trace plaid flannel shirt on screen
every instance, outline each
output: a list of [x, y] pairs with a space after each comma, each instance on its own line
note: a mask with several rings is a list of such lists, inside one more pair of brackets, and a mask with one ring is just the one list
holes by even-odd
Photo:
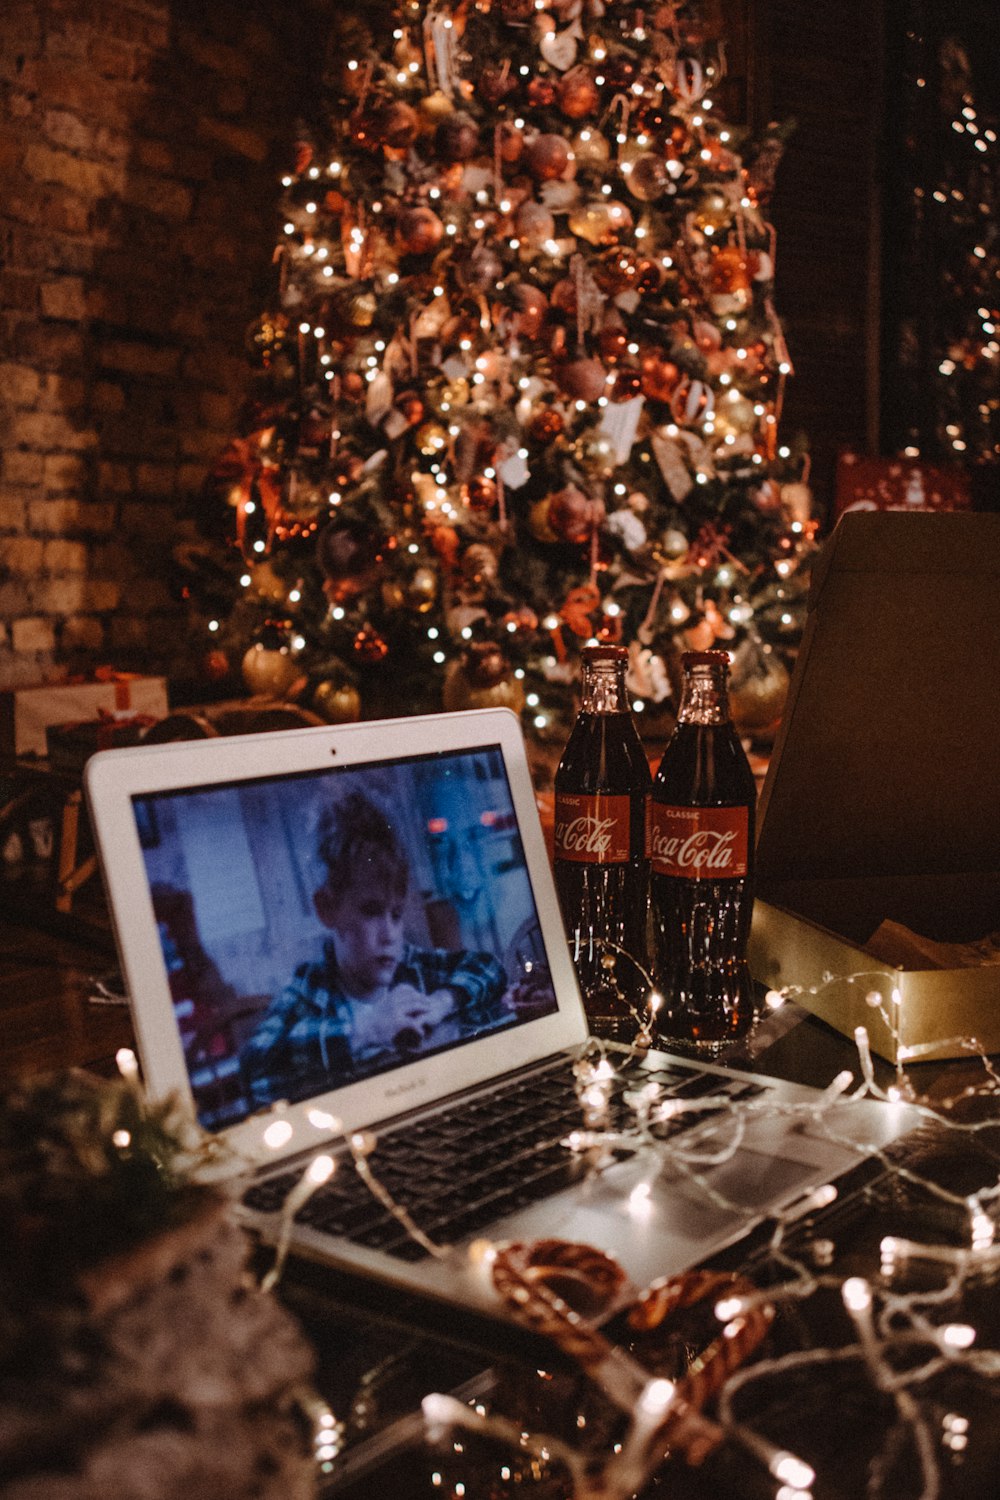
[[[267, 1009], [263, 1019], [240, 1052], [241, 1068], [256, 1108], [283, 1098], [292, 1101], [309, 1098], [374, 1070], [371, 1058], [362, 1060], [353, 1054], [351, 1005], [339, 982], [333, 943], [326, 942], [322, 961], [303, 964]], [[472, 1032], [502, 1018], [506, 975], [497, 960], [485, 953], [418, 948], [407, 944], [391, 984], [408, 984], [428, 995], [443, 988], [454, 992], [464, 1028]]]

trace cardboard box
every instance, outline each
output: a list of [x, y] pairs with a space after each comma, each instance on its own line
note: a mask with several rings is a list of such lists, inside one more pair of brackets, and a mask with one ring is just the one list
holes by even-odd
[[[800, 1003], [848, 1036], [864, 1024], [874, 1050], [891, 1061], [968, 1056], [962, 1039], [974, 1038], [983, 1051], [1000, 1051], [1000, 965], [958, 969], [893, 968], [866, 952], [866, 943], [886, 918], [942, 942], [971, 942], [1000, 928], [1000, 514], [858, 512], [844, 515], [815, 564], [803, 643], [761, 799], [757, 853], [757, 890], [750, 950], [751, 972], [768, 987], [803, 986]], [[884, 996], [885, 1016], [865, 998], [876, 989]]]
[[46, 731], [49, 726], [97, 719], [102, 715], [130, 712], [161, 718], [168, 713], [167, 685], [165, 678], [113, 672], [109, 669], [96, 675], [94, 680], [61, 683], [11, 691], [0, 695], [0, 751], [6, 754], [46, 756]]

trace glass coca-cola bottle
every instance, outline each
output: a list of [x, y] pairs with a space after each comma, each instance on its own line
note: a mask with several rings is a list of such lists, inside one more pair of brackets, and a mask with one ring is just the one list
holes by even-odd
[[621, 646], [592, 646], [582, 651], [582, 706], [555, 776], [555, 877], [564, 921], [592, 1032], [612, 1039], [631, 1040], [637, 1030], [634, 1010], [644, 1002], [648, 987], [635, 963], [614, 952], [619, 947], [642, 966], [646, 964], [646, 931], [648, 910], [647, 807], [651, 778], [648, 762], [630, 712], [624, 680], [629, 653]]
[[656, 1019], [657, 1039], [713, 1052], [750, 1030], [754, 1014], [752, 987], [745, 956], [752, 911], [752, 876], [756, 790], [752, 770], [730, 719], [727, 689], [729, 658], [724, 651], [705, 651], [683, 655], [684, 685], [675, 730], [665, 749], [653, 786], [650, 814], [650, 838], [653, 975], [664, 999]]

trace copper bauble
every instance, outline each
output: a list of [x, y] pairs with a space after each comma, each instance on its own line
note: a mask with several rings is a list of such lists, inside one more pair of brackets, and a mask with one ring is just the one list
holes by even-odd
[[624, 327], [612, 325], [602, 329], [598, 336], [598, 348], [602, 359], [606, 364], [615, 365], [626, 356], [630, 337]]
[[555, 220], [550, 210], [543, 205], [533, 200], [528, 200], [519, 207], [514, 218], [514, 226], [517, 237], [525, 248], [537, 250], [554, 237], [555, 230]]
[[566, 72], [560, 80], [557, 87], [557, 102], [561, 113], [569, 119], [579, 120], [595, 113], [600, 101], [600, 92], [588, 67], [580, 64]]
[[456, 276], [463, 286], [472, 291], [491, 291], [503, 274], [503, 264], [496, 252], [488, 245], [481, 243], [476, 245], [469, 256], [456, 264]]
[[533, 78], [528, 86], [527, 93], [529, 105], [536, 109], [547, 109], [554, 105], [556, 97], [556, 88], [554, 82], [547, 76]]
[[214, 648], [205, 653], [201, 664], [203, 673], [208, 680], [215, 682], [220, 682], [228, 676], [230, 671], [230, 662], [225, 652], [219, 648]]
[[466, 550], [461, 559], [461, 571], [467, 581], [481, 587], [487, 586], [497, 579], [499, 568], [499, 561], [494, 550], [484, 543], [473, 543]]
[[415, 206], [403, 209], [397, 220], [397, 237], [400, 247], [404, 254], [424, 254], [434, 249], [440, 242], [444, 234], [444, 226], [439, 217], [429, 208], [422, 206]]
[[740, 735], [768, 738], [772, 737], [783, 712], [789, 688], [789, 675], [783, 663], [772, 652], [762, 657], [758, 670], [753, 671], [743, 678], [730, 683], [729, 698], [733, 722]]
[[751, 273], [747, 256], [736, 246], [719, 246], [713, 250], [710, 272], [710, 286], [713, 291], [722, 292], [749, 292], [751, 285]]
[[529, 283], [521, 282], [513, 289], [513, 299], [515, 310], [513, 321], [515, 332], [521, 336], [530, 339], [536, 339], [541, 332], [545, 323], [549, 305], [544, 292]]
[[630, 193], [642, 202], [652, 202], [658, 200], [665, 192], [669, 179], [667, 169], [661, 157], [648, 150], [636, 156], [630, 164], [630, 170], [625, 176], [626, 184]]
[[360, 522], [334, 517], [316, 536], [316, 559], [327, 583], [333, 585], [337, 598], [342, 599], [363, 591], [372, 576], [378, 560], [379, 539]]
[[475, 120], [467, 113], [457, 112], [441, 122], [436, 132], [435, 143], [438, 155], [446, 162], [461, 162], [466, 161], [476, 154], [479, 146], [479, 129]]
[[627, 90], [635, 80], [638, 69], [638, 65], [632, 58], [620, 53], [607, 59], [601, 71], [608, 85], [616, 90]]
[[535, 0], [495, 0], [495, 7], [497, 12], [502, 19], [514, 23], [527, 21], [532, 17], [535, 7]]
[[316, 713], [329, 724], [356, 722], [361, 716], [361, 702], [360, 695], [356, 687], [346, 680], [326, 680], [319, 683], [314, 690], [312, 696], [312, 704]]
[[361, 403], [365, 398], [367, 389], [365, 380], [357, 370], [349, 370], [342, 373], [340, 377], [340, 397], [348, 403], [354, 404]]
[[578, 292], [576, 279], [566, 277], [556, 282], [551, 292], [551, 301], [553, 308], [560, 312], [565, 313], [568, 317], [575, 318], [578, 304]]
[[383, 610], [387, 613], [392, 613], [401, 609], [405, 602], [405, 595], [403, 587], [398, 579], [392, 578], [383, 581], [381, 585], [381, 595]]
[[388, 654], [389, 648], [386, 642], [371, 624], [366, 623], [356, 635], [353, 642], [353, 647], [355, 651], [363, 661], [372, 664], [382, 661]]
[[681, 373], [677, 365], [665, 356], [663, 351], [657, 348], [646, 348], [640, 357], [641, 390], [649, 399], [665, 403], [670, 401], [680, 381]]
[[603, 515], [603, 507], [575, 485], [569, 484], [549, 497], [549, 506], [546, 520], [549, 527], [559, 540], [580, 545], [589, 541], [595, 526], [599, 523]]
[[525, 157], [528, 170], [539, 181], [557, 180], [564, 174], [571, 160], [571, 148], [564, 137], [552, 134], [538, 134], [526, 148]]
[[419, 126], [419, 119], [415, 110], [402, 100], [394, 100], [379, 111], [374, 121], [373, 132], [378, 143], [391, 149], [405, 150], [415, 141]]
[[555, 373], [557, 383], [560, 389], [572, 398], [593, 404], [603, 395], [608, 373], [598, 361], [586, 358], [577, 358], [566, 361], [559, 365]]
[[496, 480], [482, 475], [475, 475], [468, 483], [468, 503], [471, 510], [480, 513], [490, 513], [497, 504], [498, 496], [498, 488]]
[[614, 373], [607, 391], [608, 399], [615, 403], [625, 402], [639, 396], [642, 392], [642, 379], [640, 371], [633, 366], [618, 368]]
[[601, 198], [585, 202], [571, 211], [568, 220], [570, 231], [593, 246], [615, 244], [622, 235], [632, 228], [633, 222], [631, 211], [626, 204], [612, 198]]
[[550, 406], [543, 406], [532, 413], [527, 424], [527, 433], [532, 440], [542, 445], [546, 445], [554, 441], [562, 434], [565, 424], [562, 414], [558, 409]]

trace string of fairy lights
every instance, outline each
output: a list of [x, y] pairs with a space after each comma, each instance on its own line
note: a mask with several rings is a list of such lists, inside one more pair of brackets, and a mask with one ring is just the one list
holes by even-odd
[[[431, 1483], [451, 1500], [473, 1493], [486, 1481], [524, 1484], [557, 1471], [567, 1477], [574, 1500], [627, 1500], [658, 1471], [668, 1452], [697, 1463], [724, 1442], [734, 1443], [760, 1463], [774, 1482], [774, 1500], [811, 1500], [817, 1474], [808, 1462], [759, 1433], [752, 1418], [781, 1380], [843, 1366], [859, 1369], [896, 1413], [872, 1472], [889, 1469], [889, 1451], [905, 1432], [916, 1456], [922, 1500], [943, 1494], [943, 1471], [970, 1443], [970, 1417], [951, 1405], [943, 1412], [933, 1394], [936, 1378], [959, 1369], [985, 1383], [1000, 1378], [1000, 1352], [980, 1345], [978, 1328], [960, 1315], [966, 1288], [980, 1286], [1000, 1271], [1000, 1179], [961, 1192], [918, 1168], [917, 1159], [863, 1140], [850, 1125], [852, 1103], [873, 1099], [911, 1112], [909, 1118], [961, 1141], [997, 1128], [989, 1107], [969, 1116], [968, 1101], [1000, 1101], [1000, 1073], [972, 1037], [961, 1048], [979, 1062], [980, 1074], [942, 1102], [925, 1099], [907, 1069], [925, 1048], [900, 1048], [891, 1085], [878, 1084], [866, 1027], [855, 1030], [860, 1080], [846, 1068], [816, 1097], [800, 1104], [761, 1093], [743, 1099], [721, 1089], [695, 1098], [671, 1099], [653, 1079], [625, 1096], [631, 1114], [611, 1127], [609, 1107], [624, 1065], [647, 1051], [657, 996], [652, 994], [640, 1044], [624, 1054], [592, 1039], [574, 1064], [581, 1122], [563, 1142], [596, 1173], [623, 1145], [649, 1161], [648, 1180], [631, 1187], [621, 1206], [625, 1218], [649, 1212], [649, 1183], [666, 1161], [713, 1204], [750, 1222], [756, 1213], [720, 1192], [714, 1172], [735, 1156], [752, 1122], [781, 1114], [864, 1158], [873, 1157], [893, 1179], [951, 1210], [966, 1226], [965, 1243], [915, 1240], [909, 1232], [882, 1235], [877, 1268], [840, 1277], [831, 1269], [835, 1251], [821, 1216], [839, 1197], [830, 1182], [776, 1211], [766, 1255], [768, 1284], [758, 1287], [738, 1275], [695, 1271], [633, 1295], [631, 1318], [634, 1327], [653, 1326], [674, 1310], [714, 1296], [719, 1333], [693, 1381], [666, 1381], [611, 1345], [561, 1299], [560, 1284], [575, 1276], [589, 1294], [622, 1299], [622, 1273], [615, 1263], [589, 1247], [546, 1241], [537, 1247], [477, 1241], [466, 1247], [435, 1243], [381, 1182], [373, 1165], [378, 1137], [370, 1130], [350, 1134], [345, 1159], [317, 1149], [284, 1203], [272, 1269], [263, 1285], [274, 1287], [286, 1261], [294, 1216], [336, 1171], [353, 1169], [411, 1237], [433, 1256], [476, 1271], [512, 1311], [578, 1361], [626, 1421], [624, 1434], [595, 1455], [584, 1416], [578, 1418], [579, 1447], [549, 1432], [535, 1432], [503, 1410], [434, 1393], [423, 1402], [428, 1441], [449, 1458], [432, 1472]], [[764, 1339], [777, 1310], [834, 1291], [855, 1330], [851, 1343], [770, 1353]], [[849, 975], [891, 1031], [898, 1025], [899, 1001], [890, 972]], [[316, 1427], [317, 1463], [330, 1474], [345, 1441], [345, 1426], [323, 1405]], [[462, 1472], [470, 1432], [509, 1450], [510, 1458], [476, 1458], [479, 1468]], [[269, 1124], [264, 1143], [276, 1152], [286, 1146], [291, 1126], [280, 1117]], [[664, 1140], [662, 1130], [678, 1111], [705, 1122]], [[326, 1139], [341, 1128], [335, 1117], [316, 1108], [309, 1121]], [[766, 996], [771, 1011], [806, 993], [791, 985]], [[138, 1089], [135, 1055], [123, 1048], [118, 1058], [120, 1072]], [[912, 1275], [915, 1267], [940, 1273], [940, 1285]], [[543, 1269], [554, 1261], [558, 1281], [548, 1285]], [[811, 993], [842, 981], [829, 974]]]
[[244, 615], [213, 614], [208, 631], [220, 638], [268, 612], [282, 628], [266, 641], [276, 689], [303, 676], [370, 674], [384, 662], [443, 687], [447, 707], [479, 706], [484, 694], [529, 712], [536, 730], [553, 726], [571, 692], [580, 646], [605, 639], [635, 643], [630, 686], [640, 711], [670, 690], [654, 659], [674, 639], [689, 649], [744, 643], [757, 665], [801, 624], [802, 593], [795, 576], [814, 549], [816, 527], [801, 451], [777, 437], [791, 361], [773, 304], [774, 234], [764, 215], [770, 167], [746, 168], [712, 95], [724, 69], [700, 38], [696, 12], [683, 2], [648, 9], [618, 0], [582, 8], [562, 0], [482, 0], [470, 7], [402, 0], [390, 41], [342, 59], [331, 147], [303, 141], [294, 172], [285, 172], [279, 303], [253, 326], [250, 342], [268, 386], [252, 431], [232, 444], [220, 468], [233, 507]]

